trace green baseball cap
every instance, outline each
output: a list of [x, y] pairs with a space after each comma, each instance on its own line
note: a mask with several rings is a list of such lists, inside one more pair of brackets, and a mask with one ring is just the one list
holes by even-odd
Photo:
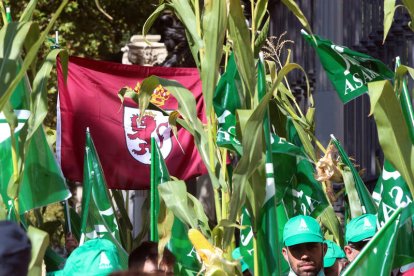
[[345, 239], [347, 244], [350, 242], [358, 242], [370, 239], [375, 235], [376, 231], [376, 221], [377, 219], [375, 215], [371, 214], [364, 214], [366, 215], [359, 216], [353, 219], [347, 224], [346, 228]]
[[244, 272], [249, 269], [248, 264], [244, 262], [243, 257], [241, 254], [240, 248], [238, 247], [234, 249], [232, 253], [232, 258], [235, 260], [239, 260], [241, 265], [242, 272]]
[[317, 242], [322, 243], [324, 239], [323, 238], [322, 232], [318, 222], [313, 218], [309, 216], [300, 215], [291, 218], [285, 225], [283, 233], [283, 241], [286, 246], [292, 246], [298, 244], [312, 242]]
[[325, 242], [327, 245], [327, 251], [324, 257], [324, 267], [329, 267], [333, 266], [337, 258], [338, 259], [344, 258], [346, 257], [345, 253], [342, 249], [342, 248], [337, 245], [337, 244], [329, 240], [325, 240]]
[[118, 251], [115, 245], [110, 241], [106, 239], [95, 239], [86, 241], [82, 246], [80, 246], [73, 251], [67, 260], [63, 269], [63, 270], [57, 272], [53, 275], [83, 275], [87, 276], [98, 275], [107, 275], [115, 271], [122, 269], [119, 259]]

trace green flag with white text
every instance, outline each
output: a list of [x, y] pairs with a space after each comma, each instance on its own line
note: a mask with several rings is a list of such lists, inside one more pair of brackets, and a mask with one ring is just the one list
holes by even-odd
[[[188, 237], [188, 227], [177, 218], [175, 216], [172, 228], [170, 240], [167, 244], [167, 248], [173, 253], [176, 258], [176, 272], [182, 275], [195, 275], [200, 270], [201, 265], [197, 258], [196, 252]], [[158, 243], [158, 231], [157, 227], [158, 223], [158, 217], [160, 213], [160, 199], [158, 191], [158, 186], [165, 182], [170, 181], [170, 176], [161, 152], [154, 138], [151, 138], [151, 179], [150, 202], [150, 240]]]
[[333, 208], [326, 196], [321, 183], [314, 178], [316, 173], [312, 159], [304, 153], [306, 152], [297, 130], [290, 117], [287, 117], [287, 130], [288, 142], [284, 139], [279, 138], [278, 143], [273, 146], [273, 153], [278, 152], [283, 149], [291, 155], [295, 156], [295, 171], [286, 194], [283, 196], [286, 210], [289, 217], [295, 216], [300, 214], [312, 216], [320, 221], [329, 231], [328, 235], [338, 243], [342, 243], [343, 239], [342, 230], [341, 226]]
[[414, 206], [411, 202], [406, 208], [398, 208], [391, 217], [379, 231], [374, 236], [371, 240], [363, 249], [357, 257], [346, 269], [342, 275], [371, 275], [386, 276], [391, 275], [392, 270], [407, 264], [414, 262], [414, 230], [413, 226]]
[[406, 207], [413, 200], [409, 189], [406, 183], [398, 171], [396, 171], [392, 164], [385, 160], [384, 163], [383, 170], [378, 180], [372, 196], [374, 200], [378, 206], [378, 210], [377, 219], [379, 228], [382, 228], [396, 210], [400, 207]]
[[285, 197], [285, 205], [288, 211], [289, 218], [290, 217], [301, 214], [312, 216], [316, 218], [326, 210], [330, 205], [326, 197], [322, 188], [322, 184], [315, 179], [315, 169], [310, 159], [306, 156], [304, 148], [291, 118], [288, 118], [287, 123], [287, 128], [288, 140], [280, 139], [274, 147], [273, 152], [280, 151], [281, 146], [290, 152], [294, 153], [295, 169], [294, 175], [290, 182], [289, 190]]
[[368, 55], [354, 51], [346, 47], [333, 44], [330, 40], [323, 39], [318, 36], [311, 36], [302, 30], [302, 33], [306, 41], [310, 43], [315, 49], [319, 57], [320, 61], [342, 102], [346, 103], [354, 99], [363, 94], [368, 92], [367, 83], [373, 81], [389, 79], [390, 80], [394, 78], [394, 74], [383, 62]]
[[241, 104], [238, 91], [241, 91], [241, 81], [237, 70], [237, 66], [235, 62], [234, 54], [231, 54], [229, 58], [225, 73], [221, 76], [216, 88], [213, 103], [215, 111], [217, 115], [218, 124], [217, 137], [217, 145], [220, 147], [224, 147], [237, 152], [238, 154], [242, 154], [242, 149], [241, 144], [236, 137], [236, 109], [241, 108]]
[[117, 246], [122, 264], [125, 269], [127, 266], [128, 257], [127, 253], [122, 246], [119, 230], [118, 221], [110, 198], [100, 161], [89, 130], [86, 130], [86, 136], [84, 162], [83, 192], [82, 197], [81, 231], [80, 245], [81, 244], [88, 240], [99, 238], [107, 239], [113, 242]]

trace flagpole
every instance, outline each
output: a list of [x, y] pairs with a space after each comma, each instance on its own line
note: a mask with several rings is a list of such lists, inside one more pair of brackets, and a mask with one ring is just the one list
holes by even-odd
[[[64, 202], [64, 206], [66, 215], [66, 228], [68, 232], [68, 233], [72, 233], [71, 225], [71, 221], [69, 207], [69, 203], [67, 198]], [[50, 48], [55, 49], [60, 48], [59, 43], [59, 31], [55, 31], [55, 44]], [[89, 132], [89, 128], [87, 128], [88, 133]]]
[[[281, 251], [279, 247], [277, 214], [275, 198], [276, 190], [273, 167], [273, 161], [271, 147], [271, 140], [269, 112], [267, 108], [263, 122], [263, 129], [265, 138], [266, 152], [265, 150], [266, 158], [265, 166], [266, 180], [266, 194], [263, 207], [267, 205], [267, 208], [263, 208], [264, 213], [260, 225], [264, 226], [263, 231], [263, 238], [260, 234], [258, 236], [256, 245], [254, 249], [258, 251], [255, 251], [255, 273], [259, 271], [259, 275], [281, 275], [281, 264], [278, 257]], [[265, 96], [266, 92], [266, 84], [263, 53], [261, 51], [258, 63], [258, 96], [260, 101]], [[261, 266], [257, 267], [259, 259], [266, 260]], [[264, 250], [271, 250], [264, 256]], [[264, 247], [263, 245], [268, 245], [268, 248]], [[259, 249], [263, 255], [259, 254]]]
[[152, 157], [155, 152], [155, 144], [156, 142], [154, 138], [151, 138], [151, 166], [150, 195], [150, 241], [158, 242], [158, 230], [157, 226], [158, 218], [155, 213], [156, 203], [155, 196], [156, 190], [154, 189], [157, 189], [155, 181], [155, 164], [153, 164], [153, 160], [154, 161]]

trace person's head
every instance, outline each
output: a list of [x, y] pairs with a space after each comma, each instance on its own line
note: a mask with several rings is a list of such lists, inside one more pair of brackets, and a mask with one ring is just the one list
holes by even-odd
[[10, 221], [0, 221], [0, 235], [1, 239], [0, 246], [0, 276], [11, 275], [27, 275], [28, 271], [28, 267], [31, 259], [31, 244], [29, 239], [26, 233], [19, 225], [14, 222]]
[[324, 241], [321, 229], [317, 221], [311, 217], [300, 215], [290, 219], [285, 225], [283, 233], [283, 237], [284, 247], [282, 251], [284, 258], [288, 262], [291, 269], [297, 275], [317, 275], [323, 268], [323, 260], [326, 250], [326, 244], [322, 243]]
[[149, 273], [147, 274], [156, 273], [164, 273], [168, 275], [173, 275], [174, 271], [175, 257], [166, 247], [161, 260], [159, 260], [158, 249], [158, 244], [154, 242], [144, 242], [131, 252], [129, 256], [128, 263], [128, 267], [137, 271], [141, 273]]
[[119, 258], [118, 250], [114, 243], [106, 239], [98, 239], [89, 240], [74, 250], [68, 258], [63, 269], [63, 270], [56, 272], [55, 275], [107, 275], [115, 271], [122, 269]]
[[372, 214], [364, 214], [366, 215], [359, 216], [353, 219], [347, 224], [346, 229], [345, 237], [346, 243], [344, 250], [349, 261], [353, 261], [363, 248], [376, 233], [376, 216]]
[[346, 256], [343, 250], [335, 243], [329, 240], [324, 241], [327, 245], [327, 251], [324, 257], [324, 269], [325, 275], [330, 276], [338, 276], [344, 266], [344, 259], [346, 264], [346, 260], [345, 258]]

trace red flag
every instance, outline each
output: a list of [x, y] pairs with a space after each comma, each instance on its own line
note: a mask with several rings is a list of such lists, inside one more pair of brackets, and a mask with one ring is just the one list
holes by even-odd
[[[189, 179], [206, 172], [204, 165], [195, 147], [193, 137], [183, 128], [178, 128], [178, 138], [180, 146], [174, 137], [168, 122], [168, 117], [155, 110], [147, 110], [140, 125], [138, 124], [139, 110], [136, 105], [128, 99], [122, 104], [117, 94], [120, 89], [126, 86], [133, 88], [139, 86], [143, 79], [151, 75], [156, 75], [163, 78], [176, 80], [192, 92], [197, 102], [197, 110], [199, 118], [203, 118], [203, 113], [204, 104], [202, 99], [201, 82], [197, 69], [184, 68], [147, 67], [98, 61], [75, 57], [70, 57], [67, 83], [64, 82], [61, 65], [58, 65], [58, 85], [59, 91], [57, 152], [65, 178], [76, 181], [82, 181], [83, 160], [85, 141], [85, 129], [89, 127], [95, 143], [109, 188], [116, 189], [148, 189], [150, 182], [150, 138], [154, 137], [158, 144], [171, 175], [184, 180]], [[166, 110], [177, 110], [178, 104], [170, 92], [159, 86], [154, 92], [151, 102]]]

